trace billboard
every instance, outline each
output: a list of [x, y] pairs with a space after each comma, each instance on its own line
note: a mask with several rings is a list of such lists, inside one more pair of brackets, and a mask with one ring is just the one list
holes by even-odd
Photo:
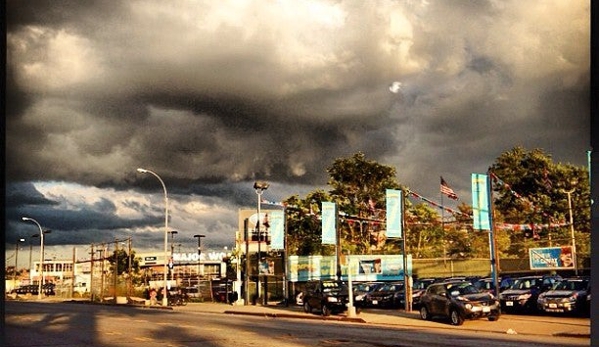
[[571, 246], [561, 246], [563, 247], [529, 248], [530, 269], [574, 269], [574, 258]]

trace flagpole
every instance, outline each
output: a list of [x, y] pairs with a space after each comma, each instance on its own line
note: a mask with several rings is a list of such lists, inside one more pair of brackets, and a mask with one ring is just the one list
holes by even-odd
[[443, 246], [443, 253], [444, 267], [447, 268], [446, 249], [447, 242], [445, 236], [446, 236], [444, 226], [444, 207], [443, 194], [444, 193], [440, 192], [441, 202], [441, 208], [442, 214], [441, 218], [442, 224]]

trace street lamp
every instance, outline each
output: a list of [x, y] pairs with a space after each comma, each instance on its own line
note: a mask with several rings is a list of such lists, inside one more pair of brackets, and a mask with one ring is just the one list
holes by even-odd
[[39, 233], [40, 241], [40, 279], [38, 287], [38, 299], [42, 300], [42, 290], [44, 279], [44, 234], [52, 232], [49, 230], [43, 231], [41, 225], [35, 219], [27, 217], [22, 217], [22, 221], [29, 221], [34, 223], [38, 226], [40, 234]]
[[162, 186], [164, 191], [165, 211], [165, 219], [164, 242], [164, 264], [163, 268], [164, 276], [164, 282], [162, 306], [168, 306], [168, 292], [167, 287], [168, 283], [167, 274], [168, 244], [168, 198], [166, 186], [160, 176], [154, 172], [143, 168], [138, 168], [136, 172], [143, 173], [149, 173], [156, 177], [160, 182]]
[[[577, 264], [576, 246], [575, 241], [575, 234], [574, 230], [573, 217], [572, 205], [571, 194], [575, 191], [575, 187], [571, 189], [566, 191], [567, 190], [562, 190], [563, 193], [567, 194], [569, 214], [569, 220], [571, 236], [572, 250], [572, 259], [574, 267], [575, 273], [575, 275], [578, 275]], [[578, 182], [572, 182], [572, 185], [574, 185]]]
[[197, 238], [198, 242], [197, 250], [198, 258], [198, 265], [197, 269], [198, 281], [198, 289], [200, 285], [200, 277], [201, 257], [201, 238], [205, 237], [205, 235], [203, 234], [196, 234], [195, 233], [194, 238]]
[[260, 296], [260, 268], [261, 246], [261, 218], [260, 220], [261, 212], [261, 196], [266, 189], [268, 189], [269, 185], [267, 182], [261, 181], [256, 181], [253, 186], [256, 192], [258, 198], [257, 203], [257, 222], [258, 244], [257, 267], [257, 277], [256, 296], [256, 300], [259, 300]]

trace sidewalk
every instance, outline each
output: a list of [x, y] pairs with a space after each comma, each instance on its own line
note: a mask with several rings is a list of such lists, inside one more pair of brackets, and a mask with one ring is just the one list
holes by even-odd
[[185, 311], [259, 316], [273, 318], [283, 318], [329, 320], [378, 325], [396, 326], [406, 328], [412, 327], [419, 328], [427, 327], [439, 329], [454, 329], [478, 331], [484, 331], [502, 334], [513, 334], [547, 336], [577, 337], [590, 339], [590, 318], [576, 318], [564, 317], [563, 319], [554, 317], [534, 316], [504, 315], [498, 321], [492, 322], [485, 319], [466, 320], [462, 326], [452, 326], [448, 322], [440, 320], [426, 321], [420, 318], [418, 311], [407, 312], [403, 310], [381, 309], [368, 309], [352, 317], [348, 317], [346, 313], [325, 317], [317, 313], [306, 314], [301, 306], [293, 305], [286, 306], [275, 303], [267, 305], [229, 305], [222, 303], [206, 303], [191, 303], [186, 306], [173, 307], [174, 311]]

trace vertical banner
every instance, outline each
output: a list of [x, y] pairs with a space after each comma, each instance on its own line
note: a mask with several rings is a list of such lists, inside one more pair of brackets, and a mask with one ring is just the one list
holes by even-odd
[[476, 230], [491, 230], [490, 223], [490, 203], [488, 193], [488, 176], [484, 174], [478, 174], [472, 173], [472, 196], [473, 202], [472, 206], [473, 210], [473, 228]]
[[402, 238], [403, 230], [402, 216], [403, 196], [403, 190], [386, 189], [386, 226], [387, 230], [386, 233], [388, 238]]
[[336, 245], [336, 223], [337, 219], [336, 212], [336, 204], [332, 202], [322, 202], [322, 244], [331, 244]]
[[271, 249], [276, 250], [284, 250], [284, 211], [280, 210], [270, 211], [270, 216], [269, 223], [270, 221], [271, 244]]

